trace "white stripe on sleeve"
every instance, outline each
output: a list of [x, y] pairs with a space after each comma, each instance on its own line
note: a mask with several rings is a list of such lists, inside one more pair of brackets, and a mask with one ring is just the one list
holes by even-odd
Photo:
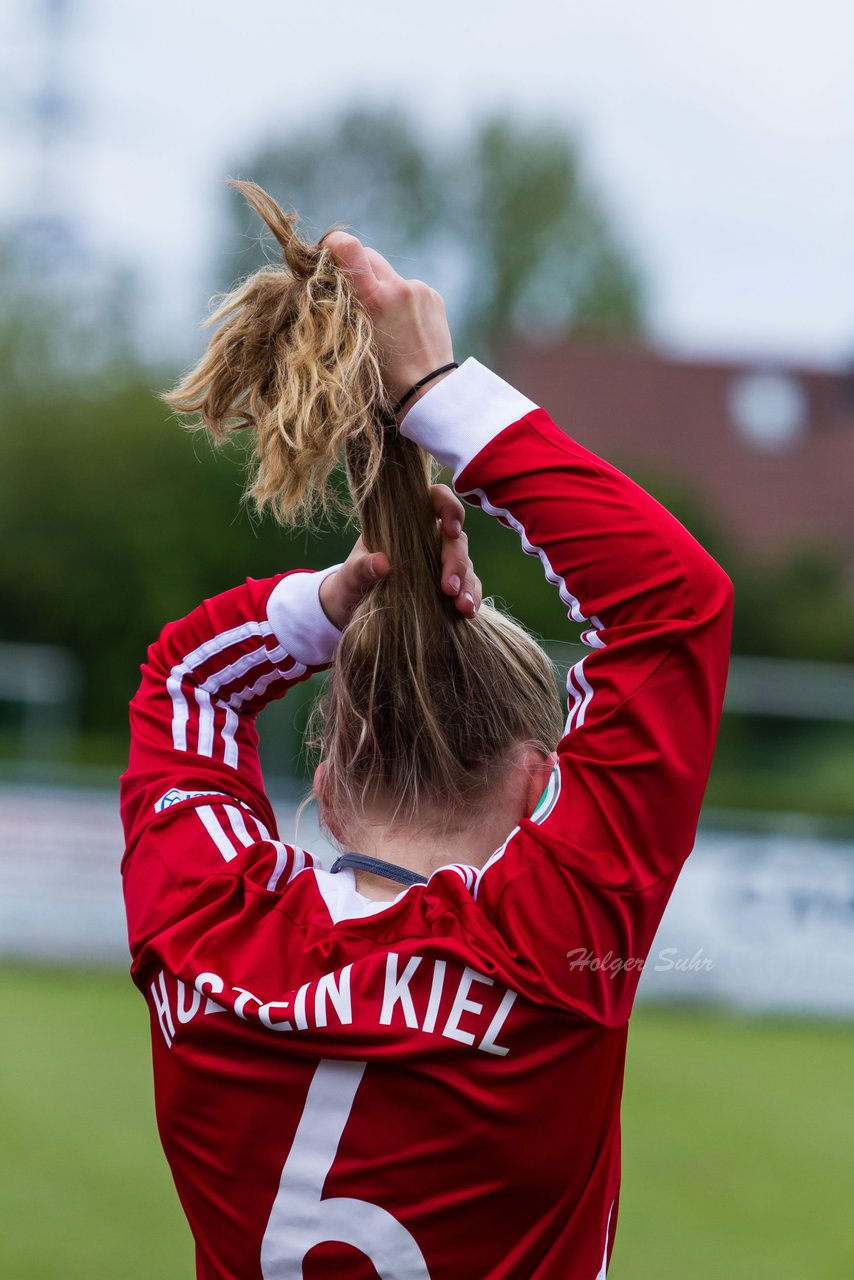
[[225, 722], [222, 733], [224, 745], [224, 763], [236, 770], [238, 763], [238, 749], [236, 739], [236, 733], [239, 722], [237, 713], [230, 707], [225, 707]]
[[233, 831], [236, 837], [246, 849], [253, 844], [255, 840], [248, 830], [241, 811], [236, 807], [232, 805], [225, 805], [224, 810], [229, 819]]
[[195, 697], [199, 710], [198, 739], [198, 754], [211, 757], [213, 753], [214, 733], [214, 711], [212, 706], [210, 693], [201, 685], [195, 689]]
[[[572, 669], [575, 681], [583, 692], [583, 699], [579, 707], [575, 721], [575, 728], [580, 728], [584, 722], [587, 708], [593, 696], [593, 690], [586, 678], [583, 671], [584, 657]], [[600, 641], [601, 647], [605, 647], [604, 642]]]
[[173, 707], [172, 728], [173, 745], [176, 750], [187, 751], [187, 725], [189, 718], [189, 709], [183, 689], [183, 679], [200, 665], [232, 646], [252, 636], [264, 636], [272, 634], [272, 628], [269, 622], [248, 621], [221, 633], [204, 642], [184, 657], [182, 661], [173, 667], [167, 680], [166, 685]]
[[300, 847], [287, 845], [279, 841], [272, 841], [277, 853], [276, 864], [267, 885], [268, 890], [272, 892], [278, 888], [282, 876], [286, 873], [285, 883], [289, 883], [297, 874], [306, 869], [314, 867], [315, 861], [313, 857]]
[[220, 823], [212, 806], [199, 806], [195, 810], [203, 825], [226, 862], [233, 860], [237, 855], [239, 851]]

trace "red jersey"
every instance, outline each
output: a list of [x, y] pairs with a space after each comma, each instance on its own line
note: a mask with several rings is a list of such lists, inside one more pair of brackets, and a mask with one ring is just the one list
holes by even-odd
[[333, 660], [338, 633], [319, 608], [317, 575], [301, 571], [236, 587], [168, 626], [151, 649], [131, 711], [132, 745], [122, 793], [127, 847], [123, 870], [134, 976], [151, 1013], [156, 1104], [161, 1139], [196, 1242], [198, 1277], [215, 1280], [602, 1280], [614, 1237], [620, 1175], [619, 1110], [628, 1020], [641, 968], [681, 865], [692, 848], [722, 703], [730, 635], [732, 587], [726, 575], [674, 518], [629, 479], [567, 437], [544, 412], [472, 359], [413, 406], [402, 429], [455, 471], [455, 489], [518, 535], [526, 552], [537, 555], [573, 621], [585, 623], [586, 654], [568, 672], [568, 718], [547, 794], [482, 868], [449, 864], [387, 903], [359, 895], [351, 871], [330, 875], [307, 851], [282, 842], [261, 780], [255, 720], [264, 705]]

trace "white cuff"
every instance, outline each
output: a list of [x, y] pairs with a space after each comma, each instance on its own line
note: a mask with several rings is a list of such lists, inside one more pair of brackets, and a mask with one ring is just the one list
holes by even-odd
[[287, 575], [273, 588], [267, 603], [267, 617], [277, 639], [288, 655], [304, 666], [323, 666], [332, 661], [342, 634], [326, 615], [320, 602], [319, 591], [322, 580], [343, 566], [336, 565], [319, 572], [299, 571]]
[[507, 427], [537, 408], [535, 404], [473, 358], [469, 358], [460, 367], [425, 393], [406, 415], [401, 425], [401, 434], [417, 443], [444, 465], [453, 468], [454, 479], [487, 443]]

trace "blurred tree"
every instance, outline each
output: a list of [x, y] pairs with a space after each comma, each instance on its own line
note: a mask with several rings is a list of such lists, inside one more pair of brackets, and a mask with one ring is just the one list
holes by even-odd
[[465, 303], [460, 326], [470, 346], [494, 357], [516, 332], [555, 335], [574, 329], [605, 335], [638, 333], [642, 318], [642, 293], [639, 275], [621, 244], [601, 202], [584, 180], [577, 142], [558, 125], [525, 126], [507, 117], [486, 120], [463, 147], [453, 169], [447, 199], [447, 215], [466, 261]]
[[[240, 169], [302, 215], [307, 233], [315, 238], [333, 224], [344, 223], [390, 258], [402, 275], [425, 277], [446, 295], [458, 352], [494, 361], [515, 331], [561, 333], [573, 328], [604, 334], [638, 332], [643, 317], [640, 278], [600, 201], [584, 177], [577, 140], [557, 124], [523, 124], [502, 116], [483, 120], [470, 135], [441, 149], [427, 144], [414, 124], [399, 112], [379, 107], [349, 108], [330, 122], [266, 145]], [[223, 285], [259, 266], [264, 259], [256, 220], [237, 193], [228, 191], [228, 240], [237, 226], [253, 243], [235, 258], [229, 257]]]
[[137, 298], [137, 283], [131, 271], [107, 263], [79, 263], [62, 272], [46, 270], [25, 239], [9, 235], [0, 237], [0, 382], [3, 398], [41, 396], [47, 387], [80, 382], [81, 378], [95, 378], [103, 371], [114, 377], [116, 369], [133, 367], [136, 361], [132, 317]]
[[734, 622], [734, 651], [785, 658], [792, 657], [851, 663], [854, 659], [854, 586], [852, 582], [850, 559], [841, 548], [804, 544], [769, 562], [755, 563], [740, 556], [734, 558], [731, 572], [735, 584], [737, 605]]
[[239, 502], [246, 460], [236, 446], [217, 459], [205, 439], [182, 432], [153, 394], [166, 378], [143, 383], [138, 372], [134, 381], [117, 376], [113, 381], [43, 394], [39, 402], [17, 405], [0, 430], [0, 600], [0, 639], [57, 643], [72, 649], [82, 661], [86, 683], [84, 721], [89, 729], [121, 728], [147, 646], [165, 622], [188, 611], [201, 599], [251, 576], [265, 576], [292, 566], [321, 567], [340, 558], [346, 540], [335, 532], [318, 539], [286, 534], [271, 523], [253, 523]]

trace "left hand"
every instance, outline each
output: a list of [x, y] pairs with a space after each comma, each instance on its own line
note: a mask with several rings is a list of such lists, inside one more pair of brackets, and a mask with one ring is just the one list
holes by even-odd
[[[372, 323], [374, 342], [381, 360], [385, 387], [392, 401], [396, 401], [414, 384], [429, 373], [453, 360], [452, 341], [443, 300], [439, 294], [422, 281], [403, 278], [379, 252], [361, 244], [357, 237], [342, 231], [332, 231], [323, 237], [323, 243], [342, 270], [348, 273], [353, 288]], [[415, 401], [416, 396], [406, 408], [407, 413]]]
[[[431, 485], [431, 500], [441, 532], [441, 587], [443, 592], [454, 599], [456, 608], [462, 616], [472, 618], [482, 602], [482, 584], [475, 574], [468, 552], [468, 539], [462, 528], [466, 509], [447, 484]], [[385, 553], [369, 553], [360, 535], [343, 566], [325, 578], [320, 587], [320, 603], [326, 615], [339, 630], [343, 630], [359, 602], [374, 585], [388, 574], [391, 565]]]

